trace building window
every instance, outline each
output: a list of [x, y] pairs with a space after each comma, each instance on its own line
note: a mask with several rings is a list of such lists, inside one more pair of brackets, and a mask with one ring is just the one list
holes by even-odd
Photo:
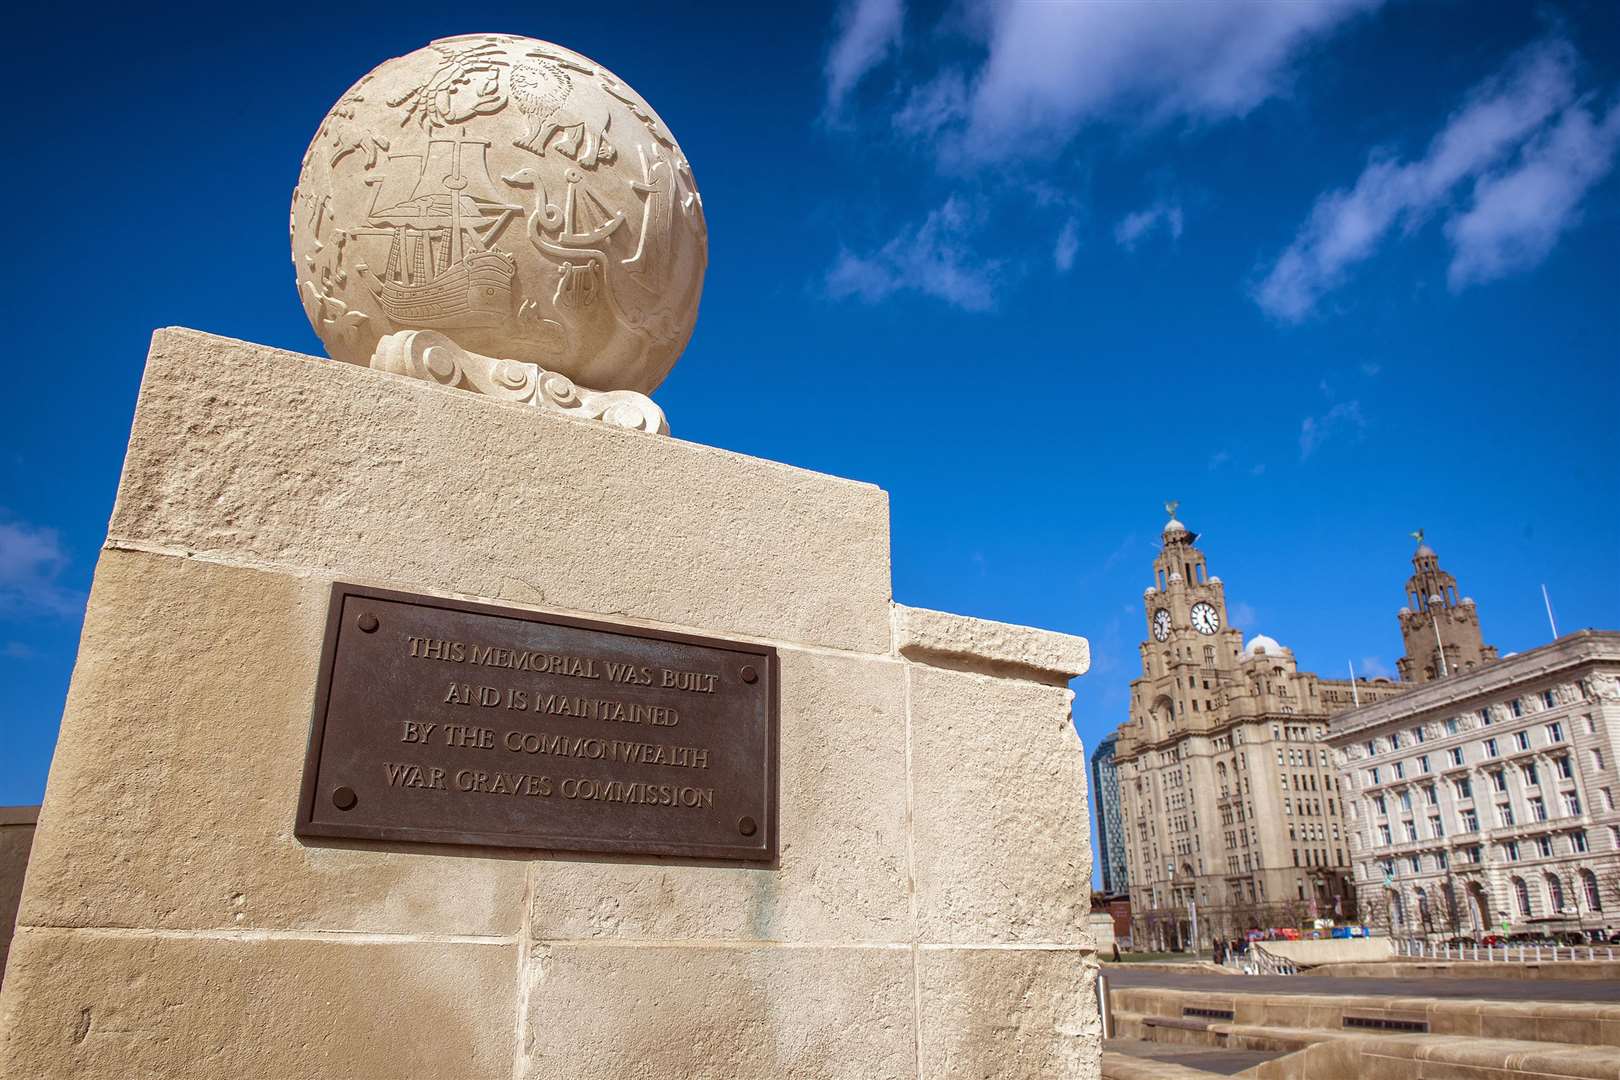
[[1441, 816], [1437, 815], [1430, 815], [1429, 820], [1431, 835], [1435, 838], [1442, 838], [1444, 835]]
[[1412, 800], [1410, 791], [1402, 790], [1399, 795], [1399, 799], [1403, 810], [1408, 811], [1412, 810]]
[[1582, 890], [1585, 894], [1586, 905], [1592, 912], [1598, 912], [1603, 910], [1597, 879], [1594, 873], [1587, 869], [1581, 869], [1579, 873]]
[[1457, 734], [1458, 730], [1458, 722], [1456, 718], [1448, 718], [1444, 723], [1444, 729], [1447, 735]]
[[1581, 814], [1581, 805], [1578, 793], [1572, 791], [1563, 794], [1563, 802], [1565, 814], [1569, 816], [1577, 816]]
[[1437, 790], [1435, 784], [1428, 784], [1423, 789], [1426, 804], [1432, 806], [1437, 805]]
[[1403, 830], [1406, 842], [1412, 842], [1418, 840], [1418, 832], [1414, 821], [1410, 820], [1403, 821]]
[[1393, 732], [1389, 737], [1389, 743], [1392, 751], [1399, 750], [1402, 744], [1399, 732]]
[[1540, 695], [1543, 706], [1547, 709], [1553, 709], [1556, 705], [1556, 700], [1554, 692], [1550, 690], [1543, 690]]
[[1507, 786], [1504, 770], [1500, 769], [1496, 769], [1488, 773], [1492, 783], [1493, 790], [1497, 792], [1507, 792]]
[[1472, 809], [1461, 809], [1459, 814], [1462, 831], [1466, 833], [1472, 833], [1477, 831], [1478, 827], [1478, 821], [1476, 811]]
[[1605, 811], [1613, 811], [1615, 808], [1615, 801], [1612, 792], [1612, 788], [1605, 787], [1600, 790], [1600, 795]]
[[1585, 830], [1578, 830], [1570, 834], [1572, 851], [1576, 853], [1587, 853], [1589, 850], [1589, 842]]
[[1404, 762], [1400, 761], [1396, 761], [1393, 766], [1393, 771], [1396, 779], [1402, 779], [1405, 775]]
[[1507, 841], [1503, 846], [1505, 856], [1509, 862], [1517, 862], [1521, 860], [1520, 846], [1518, 841], [1514, 840], [1512, 841]]
[[1378, 826], [1380, 842], [1380, 846], [1389, 846], [1392, 842], [1392, 836], [1390, 826], [1386, 824], [1382, 824]]
[[1487, 706], [1478, 710], [1478, 715], [1482, 725], [1487, 726], [1493, 724], [1493, 717], [1491, 709]]
[[1525, 751], [1530, 749], [1530, 739], [1527, 731], [1519, 731], [1514, 733], [1514, 737], [1516, 748], [1520, 751]]
[[1562, 722], [1554, 722], [1545, 725], [1545, 728], [1549, 743], [1556, 743], [1563, 740]]
[[1499, 757], [1497, 741], [1494, 737], [1485, 740], [1484, 745], [1484, 755], [1489, 758]]
[[1573, 775], [1572, 765], [1570, 757], [1566, 754], [1560, 756], [1553, 761], [1559, 778], [1564, 779], [1571, 779]]
[[1473, 845], [1467, 849], [1468, 861], [1473, 864], [1479, 864], [1482, 860], [1482, 846], [1478, 845]]
[[1374, 796], [1373, 800], [1376, 810], [1379, 815], [1387, 815], [1387, 804], [1385, 795], [1380, 794]]
[[1527, 918], [1531, 913], [1530, 897], [1528, 886], [1522, 878], [1514, 877], [1512, 883], [1517, 911], [1520, 918]]
[[1462, 747], [1453, 747], [1448, 752], [1449, 758], [1451, 766], [1462, 766], [1464, 763], [1464, 751]]
[[1416, 743], [1420, 744], [1426, 741], [1426, 733], [1421, 726], [1412, 729], [1411, 735]]
[[1444, 870], [1449, 867], [1449, 860], [1448, 853], [1443, 849], [1435, 851], [1436, 865], [1438, 869]]
[[1409, 862], [1411, 872], [1415, 875], [1422, 873], [1422, 860], [1420, 855], [1415, 855], [1410, 857]]
[[1536, 843], [1539, 856], [1543, 858], [1550, 858], [1553, 854], [1553, 845], [1551, 837], [1547, 836], [1538, 837]]
[[1369, 740], [1364, 744], [1366, 754], [1369, 756], [1375, 756], [1377, 752], [1376, 740]]
[[1535, 786], [1539, 785], [1539, 775], [1537, 767], [1533, 761], [1522, 765], [1521, 770], [1523, 781], [1527, 786]]
[[1547, 812], [1545, 802], [1541, 797], [1534, 797], [1529, 800], [1532, 820], [1538, 822], [1547, 821]]
[[1524, 712], [1522, 698], [1514, 698], [1507, 704], [1511, 715], [1516, 718], [1522, 716]]
[[1379, 767], [1375, 766], [1368, 771], [1370, 785], [1378, 785], [1381, 781], [1381, 776]]
[[1549, 914], [1560, 912], [1565, 906], [1562, 884], [1555, 874], [1547, 874], [1545, 880], [1549, 909]]
[[1458, 799], [1468, 799], [1472, 798], [1472, 794], [1471, 779], [1465, 777], [1454, 780], [1454, 786], [1456, 793]]
[[1595, 748], [1589, 751], [1594, 771], [1602, 771], [1604, 767], [1604, 757], [1602, 751]]
[[1513, 826], [1515, 822], [1511, 804], [1505, 803], [1497, 805], [1497, 815], [1500, 826]]
[[1417, 759], [1420, 772], [1425, 774], [1431, 772], [1430, 761], [1428, 755], [1424, 754]]

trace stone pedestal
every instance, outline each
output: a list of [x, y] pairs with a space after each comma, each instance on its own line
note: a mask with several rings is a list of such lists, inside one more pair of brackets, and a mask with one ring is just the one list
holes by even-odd
[[[893, 605], [886, 496], [880, 489], [681, 441], [548, 414], [382, 373], [181, 330], [155, 336], [112, 522], [94, 584], [0, 1003], [0, 1076], [38, 1078], [615, 1077], [1094, 1077], [1100, 1066], [1093, 946], [1085, 929], [1091, 869], [1082, 751], [1069, 719], [1067, 679], [1088, 666], [1084, 640]], [[330, 582], [338, 579], [774, 645], [780, 653], [780, 860], [776, 867], [742, 868], [458, 847], [296, 839], [293, 830]]]

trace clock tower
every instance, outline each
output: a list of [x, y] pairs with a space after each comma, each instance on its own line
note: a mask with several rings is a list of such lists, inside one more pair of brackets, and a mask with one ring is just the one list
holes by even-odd
[[1353, 685], [1298, 671], [1291, 650], [1260, 634], [1245, 643], [1241, 629], [1230, 626], [1223, 582], [1209, 572], [1195, 533], [1175, 517], [1176, 504], [1170, 502], [1150, 585], [1145, 590], [1141, 675], [1131, 683], [1130, 719], [1118, 730], [1114, 757], [1137, 942], [1160, 948], [1182, 947], [1193, 937], [1235, 936], [1255, 927], [1297, 925], [1310, 918], [1349, 915], [1342, 902], [1352, 896], [1336, 773], [1323, 742], [1329, 714], [1383, 691], [1364, 681]]
[[1455, 578], [1441, 568], [1435, 551], [1424, 541], [1422, 529], [1412, 534], [1419, 544], [1412, 558], [1413, 572], [1406, 585], [1407, 605], [1400, 609], [1399, 618], [1405, 653], [1396, 663], [1402, 682], [1426, 682], [1474, 669], [1499, 659], [1496, 647], [1484, 643], [1476, 605], [1470, 596], [1459, 597]]
[[1178, 504], [1172, 501], [1165, 506], [1171, 517], [1162, 530], [1160, 551], [1154, 562], [1154, 584], [1145, 590], [1143, 604], [1148, 629], [1141, 647], [1143, 681], [1154, 688], [1148, 715], [1154, 738], [1163, 738], [1170, 733], [1207, 727], [1215, 718], [1211, 711], [1216, 702], [1203, 690], [1217, 685], [1237, 664], [1242, 646], [1242, 633], [1228, 624], [1223, 582], [1208, 573], [1205, 556], [1195, 545], [1198, 537], [1174, 516]]

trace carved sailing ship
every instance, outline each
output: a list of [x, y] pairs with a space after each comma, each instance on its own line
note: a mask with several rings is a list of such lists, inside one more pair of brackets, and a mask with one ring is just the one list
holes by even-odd
[[368, 285], [391, 320], [405, 327], [498, 327], [509, 318], [512, 306], [513, 258], [491, 247], [495, 237], [521, 208], [498, 199], [486, 162], [487, 142], [462, 138], [430, 139], [426, 155], [389, 155], [390, 165], [414, 159], [417, 168], [393, 168], [379, 180], [369, 181], [375, 189], [366, 227], [349, 231], [352, 236], [386, 237], [389, 242], [386, 266], [381, 274], [372, 274]]

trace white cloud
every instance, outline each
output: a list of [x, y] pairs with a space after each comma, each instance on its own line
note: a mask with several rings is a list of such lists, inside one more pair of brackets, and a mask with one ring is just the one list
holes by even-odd
[[833, 298], [858, 298], [871, 304], [898, 292], [912, 291], [940, 299], [970, 311], [984, 311], [994, 306], [1002, 262], [979, 257], [968, 240], [978, 221], [967, 201], [953, 195], [940, 207], [930, 213], [919, 227], [903, 231], [874, 252], [863, 254], [842, 250], [826, 276], [826, 289]]
[[16, 616], [42, 613], [56, 615], [71, 614], [83, 600], [62, 587], [58, 580], [68, 561], [56, 531], [13, 521], [0, 521], [0, 615]]
[[1242, 601], [1229, 605], [1229, 615], [1232, 627], [1251, 627], [1259, 620], [1254, 607]]
[[1208, 465], [1209, 470], [1213, 471], [1231, 462], [1233, 456], [1229, 451], [1222, 449], [1214, 453], [1209, 460]]
[[1601, 119], [1579, 103], [1566, 108], [1554, 125], [1535, 139], [1509, 169], [1478, 179], [1469, 209], [1448, 221], [1445, 232], [1455, 248], [1447, 279], [1453, 291], [1538, 265], [1551, 251], [1560, 236], [1578, 222], [1580, 201], [1587, 191], [1613, 167], [1620, 136], [1620, 102], [1616, 102]]
[[1179, 204], [1160, 202], [1126, 215], [1115, 227], [1115, 241], [1128, 251], [1134, 251], [1139, 242], [1149, 233], [1161, 227], [1168, 232], [1173, 240], [1179, 240], [1183, 230], [1183, 212]]
[[849, 0], [839, 12], [837, 34], [825, 64], [827, 110], [835, 114], [841, 109], [848, 95], [866, 74], [879, 65], [900, 42], [904, 13], [903, 0]]
[[[1608, 153], [1602, 153], [1605, 127], [1582, 128], [1571, 120], [1566, 138], [1537, 138], [1549, 121], [1571, 106], [1575, 96], [1576, 51], [1563, 39], [1546, 39], [1518, 53], [1500, 73], [1474, 89], [1416, 161], [1404, 162], [1375, 153], [1353, 186], [1320, 195], [1292, 243], [1277, 259], [1254, 292], [1257, 303], [1275, 318], [1297, 322], [1311, 314], [1323, 297], [1346, 282], [1353, 267], [1373, 256], [1398, 227], [1410, 233], [1447, 205], [1460, 185], [1476, 179], [1475, 209], [1455, 219], [1448, 230], [1458, 247], [1459, 261], [1453, 264], [1454, 283], [1534, 253], [1538, 241], [1550, 245], [1567, 222], [1581, 193], [1612, 163], [1612, 132]], [[1591, 179], [1565, 178], [1559, 184], [1531, 162], [1544, 157], [1550, 162], [1578, 162]], [[1540, 209], [1552, 212], [1568, 204], [1554, 226], [1525, 221]], [[1529, 145], [1521, 164], [1493, 177], [1490, 173]], [[1563, 131], [1567, 121], [1559, 120], [1553, 131]]]
[[1342, 434], [1358, 435], [1367, 427], [1358, 400], [1336, 403], [1324, 415], [1317, 417], [1307, 417], [1302, 421], [1300, 437], [1300, 456], [1302, 461], [1308, 458], [1328, 440]]
[[1394, 678], [1393, 674], [1387, 665], [1378, 656], [1365, 656], [1361, 659], [1357, 675], [1369, 678]]
[[968, 96], [966, 81], [959, 71], [949, 70], [930, 80], [912, 88], [903, 104], [896, 112], [891, 121], [895, 129], [902, 134], [917, 138], [931, 138], [942, 129], [965, 114]]
[[1072, 217], [1065, 222], [1059, 233], [1055, 244], [1053, 257], [1056, 268], [1061, 272], [1068, 272], [1073, 267], [1079, 247], [1078, 220]]
[[1206, 122], [1238, 117], [1288, 88], [1293, 66], [1303, 51], [1356, 14], [1379, 7], [1383, 0], [1316, 0], [1307, 4], [1243, 0], [1175, 5], [1114, 3], [1025, 3], [1003, 0], [991, 4], [981, 22], [989, 54], [960, 107], [965, 128], [960, 150], [966, 157], [983, 161], [1027, 156], [1045, 141], [1049, 150], [1058, 150], [1086, 121], [1123, 116], [1158, 124], [1182, 118]]

